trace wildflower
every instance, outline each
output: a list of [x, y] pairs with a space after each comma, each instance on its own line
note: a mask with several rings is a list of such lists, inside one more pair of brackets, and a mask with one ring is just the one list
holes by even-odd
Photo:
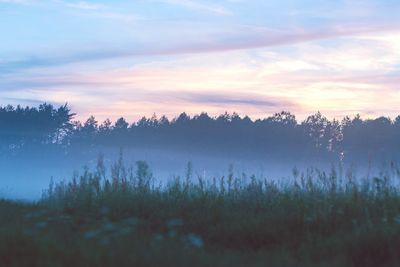
[[24, 228], [23, 233], [28, 236], [31, 236], [35, 233], [30, 229], [25, 229]]
[[99, 233], [99, 232], [95, 230], [90, 230], [92, 231], [88, 231], [84, 233], [84, 238], [87, 239], [92, 239], [96, 237]]
[[154, 236], [154, 239], [157, 241], [162, 241], [164, 238], [162, 234], [158, 234]]
[[70, 221], [71, 219], [71, 217], [67, 215], [62, 215], [57, 218], [61, 221]]
[[106, 223], [102, 226], [104, 227], [102, 227], [105, 232], [112, 232], [116, 229], [115, 228], [114, 224], [107, 222], [109, 223]]
[[45, 222], [40, 222], [36, 223], [36, 228], [41, 229], [43, 229], [47, 227], [47, 222], [43, 221]]
[[397, 224], [400, 224], [400, 215], [399, 215], [395, 217], [394, 220]]
[[110, 241], [107, 237], [104, 237], [100, 242], [100, 243], [102, 246], [106, 246], [109, 245]]
[[202, 248], [204, 244], [203, 239], [199, 236], [195, 234], [191, 234], [193, 233], [186, 235], [186, 240], [193, 246], [198, 248]]
[[105, 207], [102, 207], [100, 210], [100, 214], [104, 216], [107, 216], [109, 212], [109, 208]]
[[179, 227], [183, 225], [183, 220], [179, 219], [172, 219], [168, 221], [167, 224], [168, 228], [172, 228]]
[[131, 233], [132, 231], [130, 228], [126, 227], [120, 227], [118, 233], [120, 235], [127, 235]]
[[124, 220], [125, 223], [129, 225], [134, 226], [138, 224], [138, 219], [133, 217], [129, 218], [128, 218]]
[[314, 220], [314, 218], [310, 216], [306, 216], [308, 217], [305, 217], [305, 222], [310, 223], [312, 223]]
[[170, 238], [174, 238], [177, 234], [176, 235], [176, 231], [172, 230], [171, 229], [168, 233], [168, 237]]

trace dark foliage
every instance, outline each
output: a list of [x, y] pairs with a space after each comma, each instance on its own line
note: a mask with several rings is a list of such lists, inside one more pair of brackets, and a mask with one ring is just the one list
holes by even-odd
[[205, 113], [191, 117], [184, 113], [171, 120], [163, 116], [159, 119], [155, 116], [148, 118], [144, 117], [131, 125], [123, 118], [118, 119], [114, 124], [109, 119], [100, 124], [94, 117], [90, 117], [84, 123], [72, 121], [74, 115], [67, 105], [56, 108], [48, 104], [43, 104], [36, 108], [28, 107], [24, 108], [8, 106], [0, 108], [0, 125], [1, 147], [3, 152], [15, 151], [24, 151], [32, 146], [55, 147], [66, 149], [83, 148], [88, 149], [99, 146], [150, 147], [161, 149], [188, 150], [204, 152], [215, 152], [227, 154], [249, 155], [266, 158], [299, 158], [336, 160], [343, 157], [354, 159], [370, 160], [374, 158], [398, 159], [400, 148], [400, 116], [393, 120], [383, 117], [372, 120], [362, 120], [359, 115], [353, 118], [346, 117], [341, 121], [329, 120], [319, 112], [306, 118], [303, 122], [298, 122], [293, 114], [284, 111], [267, 118], [253, 121], [247, 116], [241, 117], [237, 114], [223, 114], [217, 117], [211, 117]]
[[100, 157], [95, 171], [85, 170], [67, 182], [51, 183], [39, 202], [25, 204], [9, 201], [0, 201], [0, 266], [217, 266], [248, 266], [355, 267], [400, 266], [400, 190], [398, 186], [400, 170], [395, 163], [381, 175], [369, 179], [365, 177], [355, 177], [349, 172], [333, 168], [329, 173], [310, 168], [307, 172], [295, 171], [292, 182], [283, 185], [251, 175], [247, 180], [230, 173], [227, 179], [220, 177], [207, 182], [201, 177], [192, 177], [192, 165], [188, 164], [185, 179], [176, 178], [164, 186], [160, 186], [152, 175], [146, 162], [138, 161], [135, 168], [126, 168], [122, 157], [108, 169]]

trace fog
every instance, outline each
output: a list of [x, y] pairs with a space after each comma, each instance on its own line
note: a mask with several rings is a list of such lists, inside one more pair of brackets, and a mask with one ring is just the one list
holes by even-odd
[[214, 177], [226, 176], [231, 165], [236, 177], [250, 176], [254, 174], [259, 179], [271, 179], [279, 183], [291, 181], [293, 167], [305, 172], [309, 168], [317, 168], [322, 171], [329, 172], [333, 164], [360, 176], [371, 176], [387, 167], [391, 160], [400, 160], [400, 116], [395, 119], [385, 117], [364, 120], [357, 115], [352, 119], [347, 117], [341, 121], [327, 119], [319, 111], [301, 122], [297, 121], [295, 115], [285, 110], [270, 117], [253, 120], [246, 116], [226, 113], [216, 117], [210, 117], [206, 112], [191, 117], [184, 112], [175, 118], [157, 117], [145, 118], [133, 123], [121, 118], [114, 123], [109, 120], [100, 123], [92, 116], [84, 122], [74, 121], [74, 114], [66, 104], [57, 108], [45, 103], [36, 107], [6, 106], [0, 108], [0, 197], [27, 200], [38, 200], [52, 178], [57, 182], [71, 179], [75, 172], [82, 172], [83, 168], [95, 169], [99, 153], [103, 155], [109, 173], [111, 165], [119, 158], [121, 149], [126, 167], [135, 166], [136, 161], [143, 160], [148, 163], [157, 182], [165, 183], [177, 176], [184, 176], [187, 163], [191, 162], [193, 166], [193, 178], [201, 177], [210, 180]]
[[[293, 179], [293, 169], [297, 168], [300, 172], [305, 172], [309, 168], [317, 168], [322, 171], [329, 172], [333, 165], [338, 169], [340, 164], [344, 169], [350, 169], [357, 175], [363, 176], [372, 175], [380, 170], [385, 169], [389, 161], [374, 162], [314, 161], [307, 159], [273, 160], [265, 158], [245, 156], [241, 157], [236, 155], [208, 153], [198, 153], [187, 151], [178, 151], [136, 148], [122, 149], [125, 166], [135, 168], [135, 161], [144, 160], [149, 164], [156, 182], [164, 184], [178, 176], [185, 177], [188, 162], [192, 162], [194, 182], [199, 176], [209, 181], [214, 177], [227, 176], [231, 167], [236, 177], [255, 175], [259, 179], [266, 179], [275, 181], [279, 183], [285, 183]], [[117, 161], [122, 151], [119, 147], [93, 149], [89, 151], [77, 151], [67, 154], [41, 153], [37, 150], [23, 156], [3, 157], [0, 161], [0, 197], [30, 201], [39, 200], [43, 192], [48, 186], [52, 178], [56, 182], [71, 180], [74, 174], [83, 172], [85, 167], [95, 170], [99, 154], [104, 155], [107, 174], [110, 174], [111, 165]]]

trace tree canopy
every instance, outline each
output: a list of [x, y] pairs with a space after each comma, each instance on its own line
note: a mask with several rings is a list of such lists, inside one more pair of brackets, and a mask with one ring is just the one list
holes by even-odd
[[73, 121], [74, 115], [67, 104], [58, 107], [45, 103], [37, 107], [5, 106], [0, 108], [0, 142], [2, 154], [12, 151], [22, 151], [31, 147], [58, 147], [62, 149], [78, 148], [89, 149], [98, 146], [123, 146], [152, 147], [179, 150], [196, 150], [205, 152], [234, 153], [266, 157], [313, 157], [333, 159], [341, 157], [376, 157], [383, 156], [398, 159], [400, 149], [400, 115], [393, 120], [386, 117], [364, 120], [358, 115], [353, 118], [346, 117], [341, 121], [328, 119], [319, 112], [308, 117], [303, 121], [299, 122], [294, 115], [286, 110], [263, 119], [253, 120], [246, 116], [242, 117], [235, 113], [231, 114], [225, 113], [213, 118], [206, 113], [193, 116], [183, 113], [170, 120], [165, 116], [158, 118], [155, 114], [149, 118], [144, 117], [136, 122], [129, 124], [122, 116], [114, 124], [108, 119], [100, 124], [93, 115], [84, 122]]

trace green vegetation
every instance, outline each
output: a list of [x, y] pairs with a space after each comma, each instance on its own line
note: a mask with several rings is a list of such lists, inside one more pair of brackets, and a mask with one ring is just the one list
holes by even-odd
[[4, 200], [0, 202], [0, 266], [217, 266], [361, 266], [400, 266], [400, 190], [396, 185], [400, 178], [400, 170], [393, 164], [390, 169], [379, 176], [356, 180], [351, 172], [345, 172], [339, 167], [327, 173], [310, 168], [305, 173], [293, 170], [293, 181], [282, 184], [247, 176], [235, 177], [231, 168], [228, 176], [207, 181], [200, 177], [193, 177], [191, 164], [189, 163], [185, 177], [178, 177], [166, 185], [159, 185], [152, 175], [146, 162], [137, 162], [136, 168], [126, 168], [121, 160], [111, 167], [111, 176], [106, 180], [106, 171], [101, 157], [95, 172], [85, 171], [68, 182], [51, 184], [38, 203], [18, 203]]

